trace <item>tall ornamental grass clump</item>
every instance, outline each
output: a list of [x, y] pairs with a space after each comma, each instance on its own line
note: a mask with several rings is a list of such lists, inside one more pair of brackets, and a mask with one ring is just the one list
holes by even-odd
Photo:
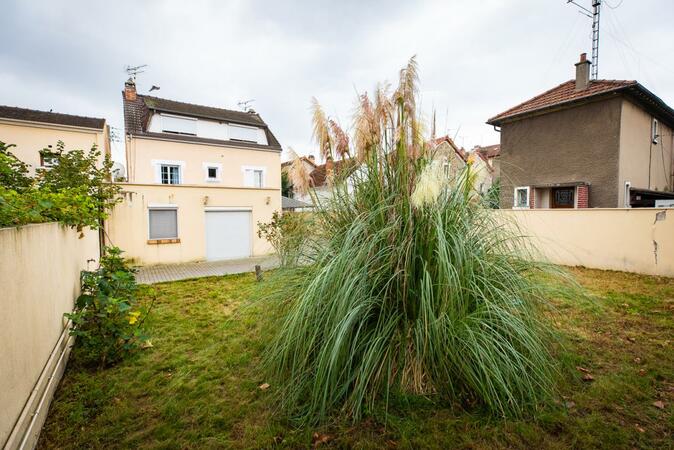
[[314, 133], [326, 157], [335, 154], [345, 160], [332, 175], [332, 199], [320, 202], [315, 214], [316, 230], [310, 234], [299, 259], [306, 264], [279, 272], [284, 294], [275, 335], [266, 353], [266, 364], [279, 392], [279, 404], [289, 415], [305, 423], [323, 421], [336, 413], [357, 420], [372, 411], [377, 403], [386, 406], [392, 394], [419, 395], [470, 405], [481, 405], [497, 416], [522, 415], [552, 394], [555, 369], [548, 348], [549, 338], [541, 311], [549, 287], [533, 274], [545, 268], [529, 261], [524, 243], [494, 220], [472, 188], [473, 176], [469, 166], [451, 180], [423, 141], [416, 112], [417, 76], [414, 58], [400, 75], [400, 86], [390, 95], [385, 87], [378, 87], [372, 102], [366, 94], [360, 97], [354, 125], [354, 139], [343, 138], [315, 102]]

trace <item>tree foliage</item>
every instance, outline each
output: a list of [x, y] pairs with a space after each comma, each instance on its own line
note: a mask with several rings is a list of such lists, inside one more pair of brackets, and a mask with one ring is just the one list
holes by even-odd
[[16, 226], [32, 223], [57, 221], [80, 230], [84, 227], [98, 228], [108, 215], [108, 211], [120, 200], [120, 187], [109, 182], [109, 174], [113, 163], [107, 154], [99, 166], [100, 152], [95, 145], [87, 152], [80, 150], [66, 151], [64, 143], [59, 141], [56, 150], [44, 149], [44, 154], [48, 153], [54, 166], [47, 168], [38, 168], [34, 177], [29, 176], [28, 166], [16, 158], [9, 150], [13, 146], [0, 143], [0, 226]]

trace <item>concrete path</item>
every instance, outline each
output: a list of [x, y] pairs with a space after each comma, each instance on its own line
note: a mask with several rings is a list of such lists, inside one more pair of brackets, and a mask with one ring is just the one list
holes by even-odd
[[277, 266], [277, 259], [273, 256], [266, 256], [262, 257], [255, 257], [243, 259], [218, 261], [146, 266], [139, 268], [136, 277], [136, 281], [140, 284], [151, 284], [155, 283], [211, 276], [216, 276], [249, 272], [253, 272], [256, 265], [261, 265], [263, 270], [271, 269]]

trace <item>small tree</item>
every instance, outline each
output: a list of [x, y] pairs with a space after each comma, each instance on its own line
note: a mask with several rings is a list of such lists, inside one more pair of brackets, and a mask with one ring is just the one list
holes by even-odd
[[44, 149], [54, 160], [55, 164], [51, 167], [37, 170], [37, 180], [40, 188], [55, 192], [72, 189], [85, 189], [87, 195], [94, 199], [100, 212], [98, 219], [101, 220], [107, 217], [105, 211], [111, 209], [119, 200], [120, 187], [110, 183], [111, 179], [111, 171], [113, 163], [109, 155], [105, 155], [103, 163], [99, 168], [98, 163], [101, 154], [95, 144], [87, 153], [79, 149], [66, 152], [64, 142], [58, 141], [56, 151]]
[[33, 181], [28, 175], [28, 165], [18, 159], [14, 154], [10, 152], [10, 148], [15, 147], [13, 144], [8, 145], [0, 140], [0, 186], [19, 192], [24, 191], [32, 186]]

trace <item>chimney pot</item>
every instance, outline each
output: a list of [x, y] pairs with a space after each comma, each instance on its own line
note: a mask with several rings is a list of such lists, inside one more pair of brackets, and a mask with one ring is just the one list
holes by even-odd
[[135, 82], [130, 78], [125, 82], [124, 90], [124, 94], [125, 100], [130, 101], [135, 101], [137, 98], [137, 94]]
[[590, 70], [591, 62], [587, 60], [587, 56], [585, 52], [580, 55], [580, 61], [575, 64], [576, 69], [575, 86], [575, 90], [576, 92], [584, 90], [589, 86]]

